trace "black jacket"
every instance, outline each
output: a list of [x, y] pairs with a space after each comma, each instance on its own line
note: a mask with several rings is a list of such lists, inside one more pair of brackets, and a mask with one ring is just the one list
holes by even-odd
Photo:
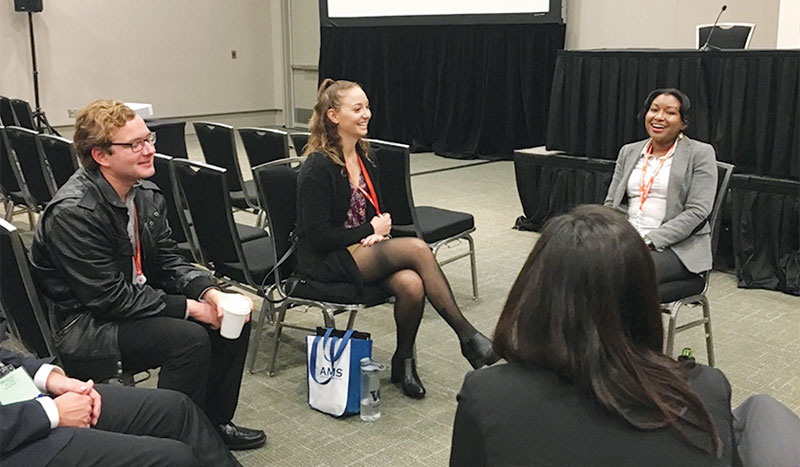
[[145, 181], [133, 188], [138, 216], [143, 270], [148, 282], [142, 286], [133, 284], [132, 246], [127, 233], [128, 211], [114, 190], [98, 170], [80, 169], [61, 187], [43, 213], [36, 231], [31, 254], [38, 288], [44, 296], [55, 343], [62, 358], [70, 360], [101, 360], [115, 363], [120, 359], [117, 332], [119, 321], [158, 316], [185, 317], [186, 297], [195, 299], [216, 282], [208, 274], [185, 261], [177, 252], [167, 220], [165, 199], [155, 184]]
[[[458, 406], [455, 418], [450, 461], [451, 466], [517, 465], [538, 466], [730, 466], [734, 460], [730, 385], [721, 371], [704, 365], [697, 365], [687, 371], [689, 383], [699, 396], [711, 416], [723, 444], [722, 458], [718, 459], [688, 446], [671, 429], [640, 430], [602, 408], [598, 402], [578, 387], [552, 372], [511, 363], [469, 372], [458, 395]], [[688, 437], [707, 442], [707, 436], [689, 427], [684, 427]]]
[[[354, 285], [358, 295], [353, 299], [357, 299], [363, 291], [363, 279], [347, 247], [374, 233], [369, 221], [377, 214], [371, 203], [367, 203], [366, 222], [359, 226], [345, 229], [344, 224], [350, 201], [350, 185], [345, 168], [336, 164], [328, 157], [321, 153], [313, 153], [308, 156], [301, 169], [298, 177], [297, 198], [297, 225], [298, 245], [296, 254], [297, 260], [297, 271], [301, 277], [324, 283], [346, 283]], [[374, 159], [361, 156], [379, 199], [379, 207], [382, 203], [379, 181], [379, 169]]]

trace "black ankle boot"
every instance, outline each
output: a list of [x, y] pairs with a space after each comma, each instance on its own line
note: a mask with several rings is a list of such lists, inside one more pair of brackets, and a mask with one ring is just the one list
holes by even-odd
[[404, 393], [409, 397], [417, 399], [425, 397], [426, 391], [417, 373], [415, 359], [411, 358], [400, 359], [392, 357], [391, 380], [392, 383], [400, 383]]
[[484, 366], [490, 365], [496, 362], [499, 358], [494, 352], [492, 346], [492, 341], [481, 333], [476, 331], [467, 341], [461, 343], [462, 354], [469, 362], [474, 369], [478, 369]]

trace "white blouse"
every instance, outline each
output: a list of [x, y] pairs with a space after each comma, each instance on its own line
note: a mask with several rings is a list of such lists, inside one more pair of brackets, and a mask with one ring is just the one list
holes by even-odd
[[[640, 159], [635, 166], [627, 182], [627, 192], [629, 200], [628, 215], [628, 220], [642, 236], [661, 226], [665, 218], [669, 177], [674, 153], [678, 143], [679, 137], [668, 152], [663, 157], [655, 157], [651, 155], [648, 159], [646, 169], [644, 169], [645, 156], [652, 143], [650, 140], [643, 148]], [[655, 173], [655, 177], [651, 189], [642, 205], [641, 200], [641, 192], [640, 185], [643, 181], [646, 187]]]

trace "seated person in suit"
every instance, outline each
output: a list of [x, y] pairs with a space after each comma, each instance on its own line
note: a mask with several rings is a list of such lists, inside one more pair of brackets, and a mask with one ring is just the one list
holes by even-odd
[[228, 295], [219, 290], [210, 274], [186, 262], [177, 252], [167, 220], [165, 200], [156, 185], [144, 179], [153, 175], [154, 136], [140, 116], [119, 101], [99, 100], [80, 110], [76, 118], [74, 144], [83, 166], [59, 189], [42, 215], [36, 231], [31, 254], [34, 273], [47, 307], [55, 343], [66, 368], [77, 377], [104, 380], [114, 375], [121, 360], [123, 370], [135, 372], [160, 366], [158, 387], [184, 392], [205, 411], [231, 449], [249, 449], [265, 444], [265, 432], [239, 427], [231, 422], [236, 407], [250, 331], [249, 322], [237, 340], [220, 337], [221, 305]]
[[397, 329], [397, 348], [392, 360], [391, 382], [400, 383], [405, 394], [413, 398], [424, 398], [425, 389], [417, 373], [413, 349], [426, 298], [458, 335], [463, 355], [475, 369], [494, 363], [497, 359], [492, 350], [491, 341], [475, 329], [463, 315], [456, 302], [446, 278], [427, 244], [418, 238], [389, 238], [392, 222], [390, 213], [382, 212], [378, 167], [374, 157], [370, 157], [367, 130], [371, 112], [366, 94], [358, 84], [349, 81], [326, 79], [320, 85], [317, 101], [309, 124], [310, 137], [304, 151], [307, 158], [299, 173], [297, 198], [298, 272], [305, 278], [324, 283], [353, 283], [359, 291], [365, 282], [377, 282], [386, 287], [396, 298], [394, 312]]
[[613, 466], [738, 466], [737, 444], [741, 458], [755, 461], [744, 465], [800, 465], [800, 419], [769, 396], [754, 396], [731, 414], [731, 387], [722, 371], [682, 358], [677, 362], [662, 353], [663, 331], [652, 256], [638, 234], [622, 215], [603, 206], [582, 206], [549, 221], [513, 285], [496, 327], [494, 345], [498, 354], [510, 363], [468, 373], [460, 392], [453, 432], [450, 464], [456, 466], [506, 465]]
[[123, 465], [196, 466], [240, 466], [226, 447], [207, 418], [188, 397], [178, 392], [107, 385], [94, 385], [91, 380], [85, 382], [65, 376], [61, 368], [0, 348], [0, 363], [16, 368], [23, 368], [41, 392], [47, 396], [0, 406], [0, 464], [7, 466], [119, 466]]
[[715, 200], [717, 175], [715, 150], [711, 145], [690, 139], [681, 132], [688, 126], [691, 106], [689, 98], [678, 89], [656, 89], [647, 96], [640, 114], [650, 138], [625, 145], [620, 150], [613, 176], [604, 204], [625, 212], [629, 220], [651, 249], [659, 284], [682, 279], [710, 270], [712, 266], [711, 240], [709, 218]]

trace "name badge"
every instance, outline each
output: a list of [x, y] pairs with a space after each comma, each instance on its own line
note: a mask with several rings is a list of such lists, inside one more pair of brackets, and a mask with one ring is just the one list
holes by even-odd
[[30, 376], [22, 367], [15, 369], [1, 378], [0, 379], [0, 404], [6, 405], [19, 402], [35, 399], [41, 394]]

